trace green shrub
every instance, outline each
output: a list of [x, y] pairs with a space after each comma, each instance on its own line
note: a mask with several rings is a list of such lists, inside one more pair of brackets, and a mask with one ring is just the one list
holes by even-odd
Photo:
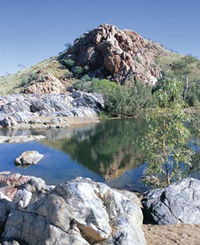
[[18, 86], [19, 87], [23, 87], [30, 83], [32, 81], [38, 79], [38, 74], [35, 72], [31, 72], [33, 73], [29, 73], [28, 76], [24, 77]]
[[65, 74], [61, 77], [64, 79], [68, 79], [73, 78], [73, 73], [71, 72], [68, 72], [64, 73]]
[[63, 59], [62, 62], [67, 68], [71, 68], [75, 65], [75, 61], [72, 59]]
[[178, 55], [172, 58], [168, 57], [166, 59], [166, 57], [161, 60], [158, 60], [158, 64], [161, 66], [162, 72], [164, 75], [172, 80], [174, 79], [175, 80], [180, 81], [183, 87], [182, 94], [184, 99], [190, 107], [191, 106], [199, 105], [200, 101], [200, 90], [199, 92], [200, 86], [199, 87], [200, 77], [200, 60], [190, 55], [182, 56]]
[[105, 102], [105, 109], [107, 113], [111, 116], [116, 116], [120, 117], [127, 116], [133, 116], [139, 112], [143, 108], [147, 107], [151, 103], [152, 99], [151, 91], [151, 87], [141, 82], [133, 81], [132, 87], [126, 87], [106, 79], [101, 79], [94, 78], [89, 81], [85, 80], [85, 81], [80, 80], [74, 85], [76, 89], [85, 91], [90, 92], [94, 92], [103, 94]]
[[76, 78], [80, 78], [84, 73], [84, 69], [80, 66], [73, 66], [71, 70]]

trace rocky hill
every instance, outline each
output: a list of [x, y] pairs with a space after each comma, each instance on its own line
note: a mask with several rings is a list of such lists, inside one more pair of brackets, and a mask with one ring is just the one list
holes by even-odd
[[[89, 77], [106, 78], [121, 84], [129, 85], [131, 79], [134, 79], [154, 86], [160, 76], [161, 67], [157, 60], [161, 58], [169, 57], [167, 62], [181, 56], [169, 51], [159, 44], [146, 39], [135, 32], [130, 30], [122, 30], [113, 25], [103, 24], [85, 34], [74, 41], [73, 45], [57, 56], [41, 62], [36, 65], [13, 74], [6, 76], [0, 77], [0, 94], [6, 94], [24, 91], [28, 91], [27, 87], [28, 85], [27, 81], [31, 83], [31, 91], [44, 93], [51, 92], [58, 92], [59, 89], [53, 90], [55, 82], [51, 82], [47, 79], [46, 83], [41, 83], [39, 78], [39, 85], [37, 85], [37, 80], [30, 81], [30, 73], [33, 78], [37, 72], [41, 70], [48, 73], [48, 77], [56, 77], [52, 80], [54, 81], [58, 78], [65, 88], [71, 85], [75, 80], [80, 79], [83, 75], [88, 75]], [[46, 86], [51, 85], [47, 89], [39, 87], [42, 85]], [[61, 83], [58, 87], [62, 87]]]
[[170, 55], [170, 52], [156, 43], [145, 39], [134, 31], [128, 30], [119, 30], [115, 25], [102, 24], [95, 29], [83, 35], [74, 41], [74, 45], [68, 49], [65, 53], [60, 56], [60, 59], [63, 64], [70, 59], [75, 61], [76, 65], [83, 67], [88, 66], [88, 74], [94, 77], [99, 77], [103, 78], [107, 77], [114, 81], [124, 84], [128, 83], [130, 75], [137, 80], [140, 80], [151, 85], [155, 84], [160, 75], [160, 68], [154, 60], [160, 56]]

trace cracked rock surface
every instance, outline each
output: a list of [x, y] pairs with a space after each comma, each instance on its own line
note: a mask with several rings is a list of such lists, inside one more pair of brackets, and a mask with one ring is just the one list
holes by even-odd
[[191, 178], [187, 178], [172, 184], [165, 188], [152, 190], [148, 192], [144, 195], [143, 201], [142, 201], [144, 209], [144, 213], [147, 219], [152, 222], [160, 225], [177, 224], [181, 223], [188, 224], [200, 224], [200, 181], [196, 179]]
[[16, 94], [5, 96], [0, 96], [0, 127], [7, 128], [14, 128], [26, 126], [27, 127], [32, 127], [35, 125], [40, 125], [65, 126], [65, 118], [93, 118], [98, 117], [98, 113], [104, 108], [104, 104], [103, 97], [98, 94], [79, 92], [80, 96], [78, 98], [74, 97], [73, 93], [63, 94]]
[[[143, 218], [141, 210], [135, 199], [130, 199], [126, 196], [102, 183], [93, 182], [89, 179], [81, 178], [77, 178], [66, 183], [55, 186], [47, 186], [43, 180], [35, 177], [7, 174], [1, 176], [3, 186], [7, 185], [13, 188], [13, 193], [8, 198], [6, 190], [1, 198], [0, 203], [1, 210], [0, 221], [3, 244], [18, 244], [41, 245], [45, 244], [64, 245], [88, 245], [92, 244], [113, 245], [144, 245], [146, 244], [142, 227], [142, 220]], [[15, 184], [20, 179], [20, 185]]]

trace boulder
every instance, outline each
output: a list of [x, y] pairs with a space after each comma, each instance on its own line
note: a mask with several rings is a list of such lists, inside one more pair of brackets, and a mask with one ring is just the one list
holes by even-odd
[[45, 156], [36, 151], [25, 151], [27, 152], [23, 152], [20, 156], [16, 158], [15, 163], [17, 165], [25, 166], [30, 165], [34, 165], [38, 163], [38, 162]]
[[[94, 182], [89, 179], [77, 178], [76, 179], [49, 189], [50, 190], [40, 197], [37, 191], [38, 198], [33, 201], [33, 197], [26, 207], [16, 208], [11, 210], [7, 218], [4, 232], [2, 236], [3, 240], [8, 241], [12, 239], [27, 244], [36, 244], [41, 245], [45, 244], [64, 245], [68, 244], [73, 245], [88, 245], [95, 244], [110, 245], [114, 244], [129, 245], [144, 245], [146, 244], [142, 228], [142, 213], [138, 204], [134, 201], [136, 197], [130, 199], [117, 191], [113, 190], [103, 183], [98, 183]], [[31, 185], [28, 181], [20, 187], [21, 191]], [[35, 194], [32, 191], [32, 196]]]
[[13, 205], [13, 204], [17, 207], [23, 208], [27, 207], [30, 203], [35, 201], [42, 197], [43, 197], [43, 195], [50, 191], [55, 186], [47, 186], [43, 180], [39, 178], [31, 176], [24, 176], [19, 174], [15, 174], [7, 173], [2, 172], [1, 174], [0, 172], [0, 201], [3, 200], [7, 201], [11, 204]]
[[152, 190], [144, 194], [142, 202], [144, 210], [145, 221], [149, 223], [150, 222], [161, 225], [176, 224], [180, 223], [189, 224], [200, 224], [200, 181], [196, 179], [191, 178], [187, 178], [175, 183], [174, 183], [165, 188], [158, 189]]

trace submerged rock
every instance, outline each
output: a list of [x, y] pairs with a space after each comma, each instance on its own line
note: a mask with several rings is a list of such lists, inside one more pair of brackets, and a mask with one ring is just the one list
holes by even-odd
[[196, 179], [191, 178], [187, 178], [175, 183], [174, 183], [165, 188], [158, 189], [152, 190], [146, 193], [142, 202], [144, 209], [144, 213], [147, 220], [160, 225], [176, 224], [180, 223], [191, 224], [200, 224], [200, 181]]
[[[2, 223], [3, 229], [2, 240], [8, 241], [13, 240], [32, 245], [32, 244], [67, 245], [88, 245], [93, 244], [112, 245], [116, 244], [127, 245], [144, 245], [146, 244], [142, 228], [142, 213], [140, 208], [136, 201], [134, 201], [136, 197], [129, 199], [128, 195], [125, 196], [117, 191], [113, 190], [103, 183], [97, 183], [85, 178], [77, 178], [64, 184], [61, 184], [55, 187], [50, 187], [45, 185], [44, 181], [38, 178], [27, 176], [27, 181], [21, 185], [16, 187], [16, 193], [10, 203], [14, 206], [8, 208], [4, 205], [7, 211], [2, 218]], [[9, 178], [9, 175], [3, 177]], [[39, 186], [36, 185], [39, 181]], [[8, 202], [6, 199], [4, 202]]]
[[17, 165], [25, 166], [30, 165], [34, 165], [38, 163], [38, 162], [45, 156], [36, 151], [25, 151], [27, 152], [23, 152], [20, 156], [16, 158], [15, 163]]

